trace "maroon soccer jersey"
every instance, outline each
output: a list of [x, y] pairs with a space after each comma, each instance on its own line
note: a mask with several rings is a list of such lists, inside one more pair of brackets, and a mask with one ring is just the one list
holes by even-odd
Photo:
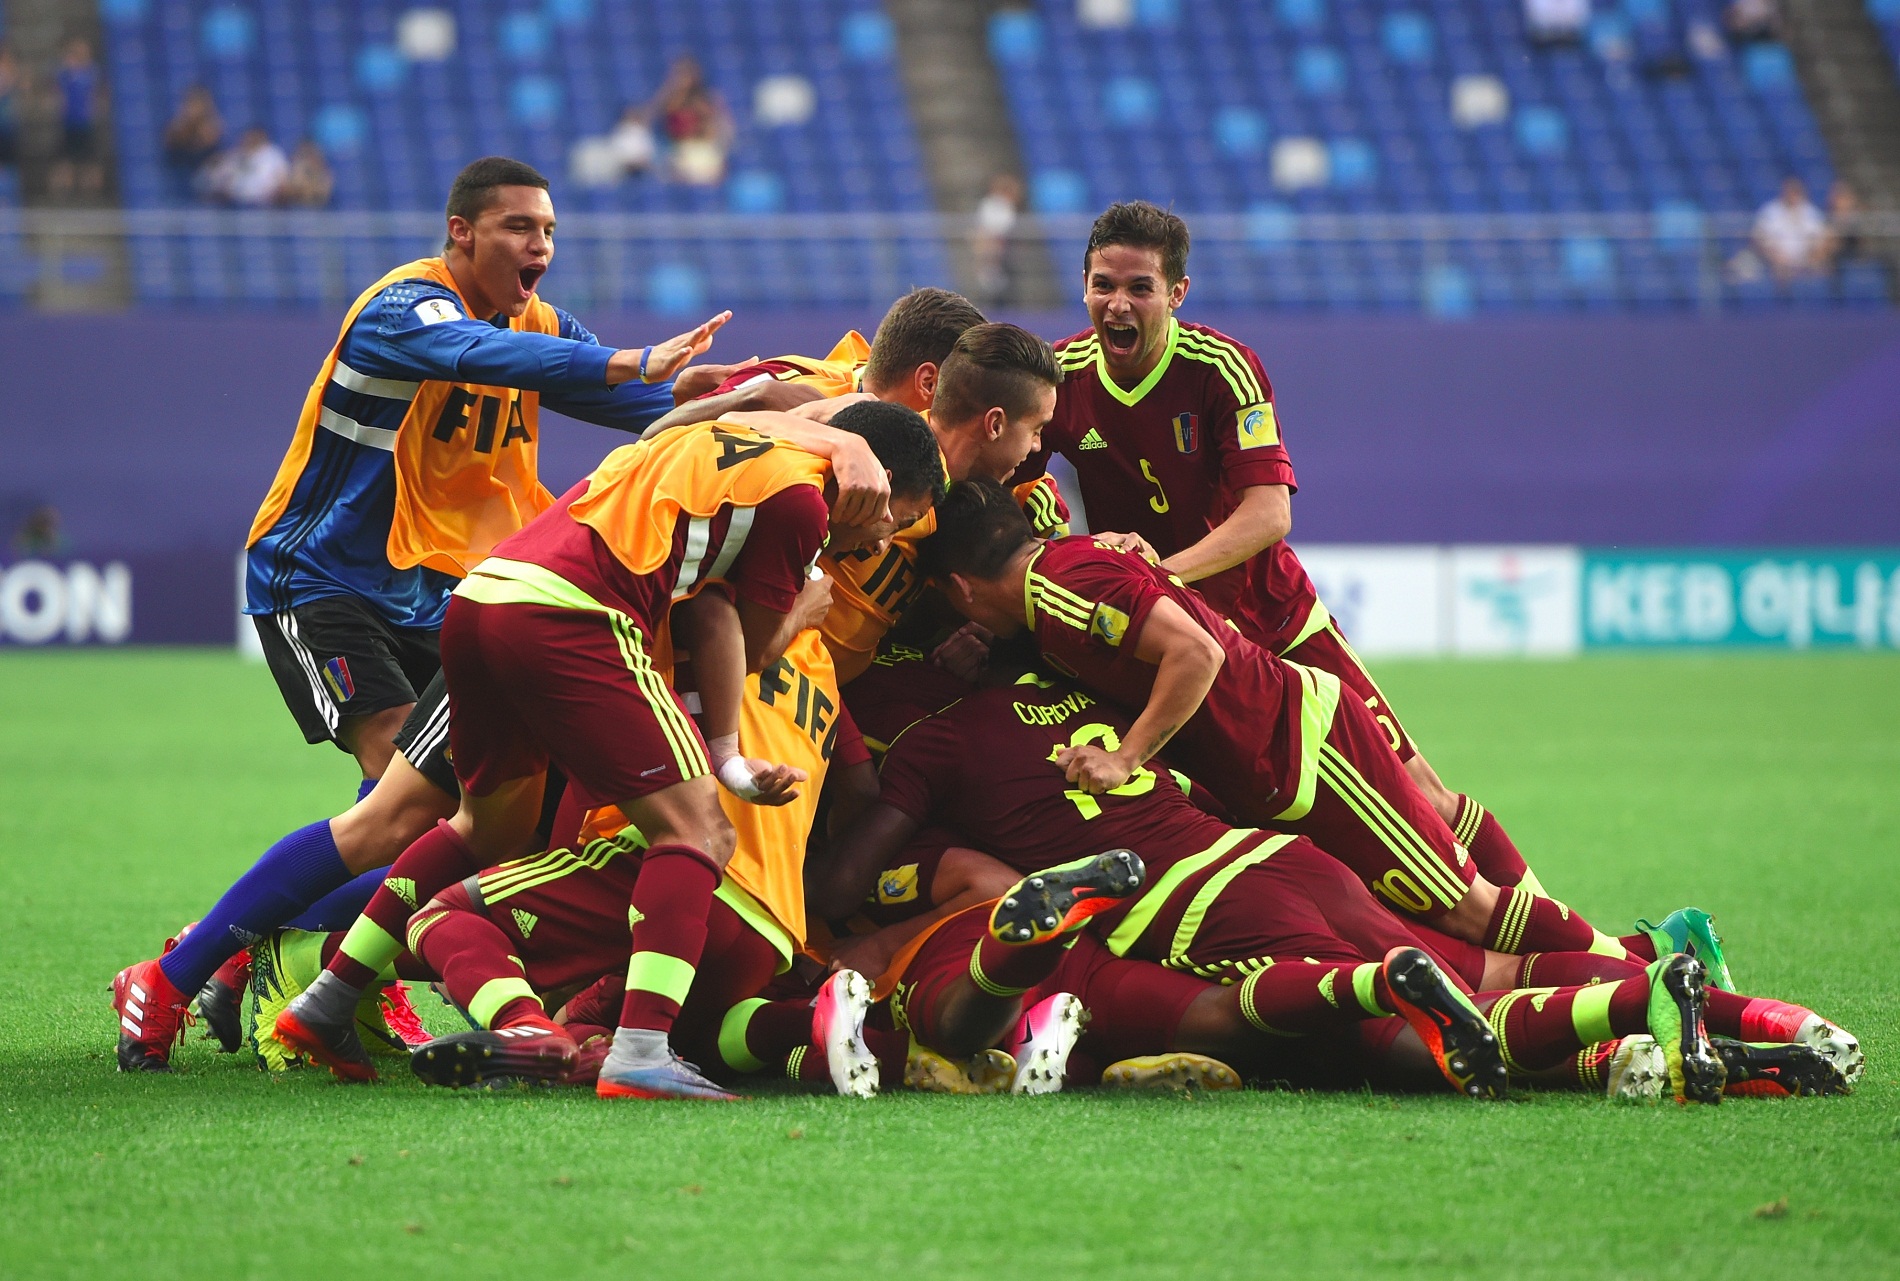
[[864, 672], [840, 689], [843, 699], [872, 750], [881, 753], [904, 729], [972, 692], [976, 687], [930, 661], [922, 651], [910, 646], [885, 644]]
[[[908, 728], [889, 748], [881, 770], [882, 800], [922, 824], [950, 823], [976, 847], [1025, 874], [1112, 848], [1132, 848], [1146, 861], [1150, 885], [1173, 863], [1206, 850], [1233, 833], [1231, 828], [1196, 808], [1183, 791], [1184, 780], [1154, 760], [1113, 792], [1092, 796], [1072, 788], [1053, 757], [1065, 747], [1090, 743], [1113, 750], [1130, 727], [1128, 716], [1068, 682], [1058, 680], [983, 689]], [[1103, 917], [1111, 928], [1121, 911]]]
[[1173, 739], [1168, 754], [1247, 822], [1263, 823], [1289, 805], [1300, 775], [1303, 684], [1299, 671], [1243, 636], [1193, 590], [1139, 556], [1106, 547], [1085, 535], [1045, 542], [1028, 566], [1025, 592], [1028, 621], [1044, 659], [1094, 693], [1138, 716], [1152, 692], [1156, 667], [1135, 657], [1137, 640], [1154, 606], [1163, 599], [1173, 600], [1222, 646], [1226, 658], [1202, 706]]
[[[1245, 487], [1278, 484], [1298, 488], [1279, 430], [1270, 382], [1252, 349], [1208, 327], [1171, 320], [1167, 347], [1157, 368], [1132, 390], [1119, 387], [1105, 369], [1098, 337], [1091, 328], [1055, 344], [1064, 374], [1052, 423], [1043, 432], [1044, 453], [1032, 456], [1016, 479], [1040, 472], [1049, 451], [1059, 452], [1075, 466], [1092, 530], [1139, 533], [1166, 557], [1199, 541], [1233, 512]], [[1317, 600], [1310, 581], [1291, 550], [1279, 542], [1251, 560], [1193, 584], [1219, 613], [1233, 618], [1251, 638], [1278, 653], [1293, 641]]]
[[773, 494], [735, 523], [736, 508], [727, 503], [705, 521], [682, 514], [674, 529], [671, 556], [653, 575], [636, 575], [620, 561], [594, 529], [572, 518], [568, 508], [586, 492], [590, 481], [582, 480], [525, 527], [496, 546], [494, 556], [541, 565], [598, 599], [654, 626], [662, 623], [672, 602], [715, 578], [729, 584], [737, 596], [778, 613], [789, 612], [828, 533], [829, 512], [821, 492], [810, 485], [794, 485]]

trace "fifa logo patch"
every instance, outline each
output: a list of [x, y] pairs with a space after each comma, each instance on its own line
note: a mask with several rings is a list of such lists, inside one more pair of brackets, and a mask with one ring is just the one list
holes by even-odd
[[1198, 446], [1197, 416], [1192, 412], [1176, 415], [1172, 421], [1176, 450], [1183, 454], [1193, 454]]
[[353, 681], [345, 658], [340, 656], [328, 660], [322, 669], [324, 680], [334, 700], [339, 704], [345, 703], [353, 697], [354, 689]]
[[1239, 448], [1246, 449], [1275, 445], [1279, 443], [1274, 407], [1270, 402], [1245, 409], [1240, 415], [1237, 434]]
[[918, 896], [918, 865], [913, 863], [895, 869], [887, 870], [879, 879], [876, 895], [879, 904], [894, 904], [915, 901]]
[[1130, 620], [1127, 614], [1104, 603], [1099, 603], [1090, 619], [1089, 632], [1112, 647], [1118, 647], [1125, 636]]

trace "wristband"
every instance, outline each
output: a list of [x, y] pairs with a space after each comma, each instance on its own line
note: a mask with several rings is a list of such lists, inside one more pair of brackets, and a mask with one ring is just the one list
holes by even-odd
[[643, 384], [651, 381], [648, 377], [647, 371], [649, 358], [653, 348], [649, 345], [643, 348], [640, 357], [638, 367], [638, 377]]

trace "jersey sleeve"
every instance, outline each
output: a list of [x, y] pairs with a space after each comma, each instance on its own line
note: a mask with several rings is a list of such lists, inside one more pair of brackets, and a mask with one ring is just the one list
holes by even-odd
[[1059, 565], [1031, 567], [1030, 596], [1038, 618], [1038, 637], [1056, 657], [1090, 655], [1111, 660], [1126, 646], [1131, 648], [1152, 610], [1166, 595], [1147, 564], [1136, 555], [1092, 543], [1084, 554], [1066, 554]]
[[815, 485], [795, 484], [774, 494], [753, 509], [752, 524], [743, 546], [726, 577], [737, 597], [777, 613], [789, 613], [821, 548], [829, 526], [829, 511], [822, 494]]
[[948, 799], [955, 795], [964, 752], [951, 729], [941, 718], [931, 717], [910, 726], [893, 742], [880, 767], [881, 800], [924, 826]]
[[1231, 357], [1217, 367], [1217, 376], [1210, 377], [1210, 397], [1206, 427], [1211, 432], [1224, 481], [1232, 491], [1259, 485], [1285, 485], [1291, 490], [1297, 489], [1294, 473], [1279, 430], [1271, 384], [1256, 354], [1243, 344], [1226, 344]]
[[1022, 508], [1036, 536], [1043, 538], [1056, 538], [1069, 536], [1071, 516], [1054, 475], [1045, 472], [1034, 479], [1017, 484], [1012, 489], [1013, 495]]
[[613, 352], [595, 342], [514, 330], [467, 316], [454, 292], [428, 279], [393, 282], [361, 310], [344, 341], [343, 360], [358, 372], [369, 376], [414, 381], [462, 381], [546, 393], [605, 390], [607, 364]]

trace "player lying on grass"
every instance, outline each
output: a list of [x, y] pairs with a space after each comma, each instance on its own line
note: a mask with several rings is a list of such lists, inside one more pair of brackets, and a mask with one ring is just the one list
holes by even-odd
[[[1044, 444], [1073, 463], [1094, 528], [1128, 531], [1146, 538], [1168, 571], [1194, 587], [1251, 640], [1271, 653], [1335, 675], [1349, 695], [1363, 702], [1416, 783], [1492, 883], [1543, 892], [1497, 820], [1473, 799], [1449, 791], [1428, 764], [1325, 608], [1302, 564], [1286, 543], [1296, 482], [1277, 416], [1273, 388], [1255, 351], [1228, 335], [1175, 318], [1189, 292], [1189, 229], [1179, 217], [1146, 201], [1114, 204], [1095, 221], [1085, 251], [1081, 283], [1091, 327], [1056, 344], [1066, 378]], [[1017, 480], [1040, 474], [1047, 455], [1031, 457]]]
[[[1180, 781], [1144, 767], [1117, 789], [1094, 795], [1070, 787], [1059, 759], [1079, 741], [1114, 748], [1132, 729], [1127, 715], [1063, 681], [1028, 675], [1016, 684], [978, 690], [900, 733], [882, 761], [880, 796], [839, 839], [831, 859], [811, 866], [813, 911], [835, 918], [850, 914], [926, 825], [954, 822], [961, 837], [1021, 874], [1049, 861], [1108, 846], [1130, 848], [1148, 860], [1149, 887], [1126, 903], [1095, 901], [1089, 927], [1115, 956], [1147, 961], [1223, 983], [1180, 1007], [1145, 1052], [1188, 1050], [1248, 1061], [1267, 1037], [1325, 1032], [1359, 1020], [1404, 1013], [1454, 1086], [1501, 1093], [1504, 1069], [1542, 1070], [1597, 1039], [1656, 1031], [1675, 1087], [1710, 1098], [1720, 1094], [1720, 1068], [1696, 1030], [1701, 1022], [1700, 964], [1682, 956], [1644, 966], [1584, 952], [1509, 956], [1476, 948], [1384, 911], [1346, 869], [1301, 838], [1232, 828], [1194, 807]], [[1717, 1030], [1739, 1038], [1807, 1041], [1838, 1054], [1844, 1071], [1858, 1072], [1852, 1039], [1801, 1007], [1712, 990], [1705, 997]], [[970, 953], [972, 931], [987, 909], [974, 907], [900, 951], [891, 968], [931, 995], [966, 972], [983, 991], [996, 995], [984, 978], [1001, 964]], [[951, 1055], [977, 1048], [920, 1020], [916, 997], [899, 996], [920, 1041]], [[1115, 997], [1092, 998], [1077, 978], [1057, 979], [1107, 1018], [1137, 987], [1120, 988], [1120, 976], [1102, 975]], [[1032, 951], [1020, 954], [1009, 974], [1018, 990], [1041, 980]], [[1527, 1004], [1515, 989], [1543, 981]], [[1452, 982], [1437, 971], [1420, 947], [1441, 961]], [[1491, 988], [1473, 1004], [1460, 992]], [[1409, 954], [1394, 976], [1390, 957]], [[1017, 941], [998, 927], [995, 944]], [[1495, 1009], [1488, 1029], [1479, 1009]]]
[[[253, 937], [291, 919], [366, 870], [386, 865], [445, 805], [394, 753], [393, 739], [438, 666], [438, 633], [450, 590], [473, 563], [553, 501], [537, 476], [539, 407], [636, 433], [669, 408], [671, 376], [706, 348], [729, 312], [653, 347], [617, 351], [603, 346], [573, 317], [537, 298], [538, 283], [552, 263], [554, 216], [546, 178], [519, 161], [490, 156], [466, 166], [450, 188], [444, 253], [396, 267], [354, 302], [307, 395], [292, 442], [248, 539], [246, 600], [278, 686], [308, 742], [331, 742], [356, 757], [363, 775], [356, 808], [283, 836], [165, 956], [130, 967], [114, 983], [123, 1070], [163, 1070], [180, 1027], [178, 995], [193, 996]], [[236, 1049], [233, 996], [243, 988], [241, 967], [230, 968], [206, 1013], [227, 1049]], [[397, 790], [372, 805], [363, 803], [378, 781], [393, 772]]]
[[1061, 763], [1078, 791], [1091, 796], [1124, 785], [1171, 739], [1173, 760], [1244, 822], [1308, 834], [1392, 906], [1458, 938], [1506, 952], [1594, 950], [1621, 957], [1627, 950], [1558, 902], [1485, 880], [1391, 751], [1372, 715], [1332, 674], [1286, 662], [1246, 639], [1180, 581], [1142, 558], [1084, 536], [1038, 541], [1006, 489], [974, 479], [957, 485], [938, 514], [937, 533], [924, 547], [928, 566], [957, 611], [1001, 638], [1028, 631], [1048, 664], [1075, 676], [1090, 693], [1136, 713], [1131, 735], [1113, 751], [1081, 740], [1064, 750]]
[[[696, 671], [703, 699], [736, 708], [745, 673], [779, 656], [807, 571], [828, 538], [839, 547], [879, 543], [930, 508], [943, 483], [940, 457], [924, 420], [902, 407], [866, 402], [839, 409], [833, 426], [863, 436], [889, 474], [890, 506], [859, 525], [834, 509], [839, 494], [823, 459], [735, 424], [709, 423], [619, 450], [557, 506], [506, 543], [459, 588], [445, 624], [444, 665], [453, 706], [450, 743], [465, 797], [456, 819], [425, 836], [404, 854], [441, 862], [432, 890], [516, 854], [534, 825], [547, 765], [557, 764], [585, 805], [616, 805], [651, 841], [634, 894], [634, 960], [615, 1049], [602, 1075], [655, 1091], [699, 1089], [704, 1082], [673, 1054], [666, 1039], [702, 944], [705, 916], [734, 840], [714, 779], [748, 799], [785, 784], [776, 771], [759, 772], [730, 741], [705, 744], [649, 648], [674, 602], [713, 580], [729, 584], [744, 629], [743, 659], [714, 670], [703, 651]], [[279, 1020], [281, 1034], [321, 1061], [349, 1061], [350, 1014], [358, 995], [402, 947], [395, 929], [422, 900], [419, 880], [413, 903], [380, 889], [327, 971]]]

